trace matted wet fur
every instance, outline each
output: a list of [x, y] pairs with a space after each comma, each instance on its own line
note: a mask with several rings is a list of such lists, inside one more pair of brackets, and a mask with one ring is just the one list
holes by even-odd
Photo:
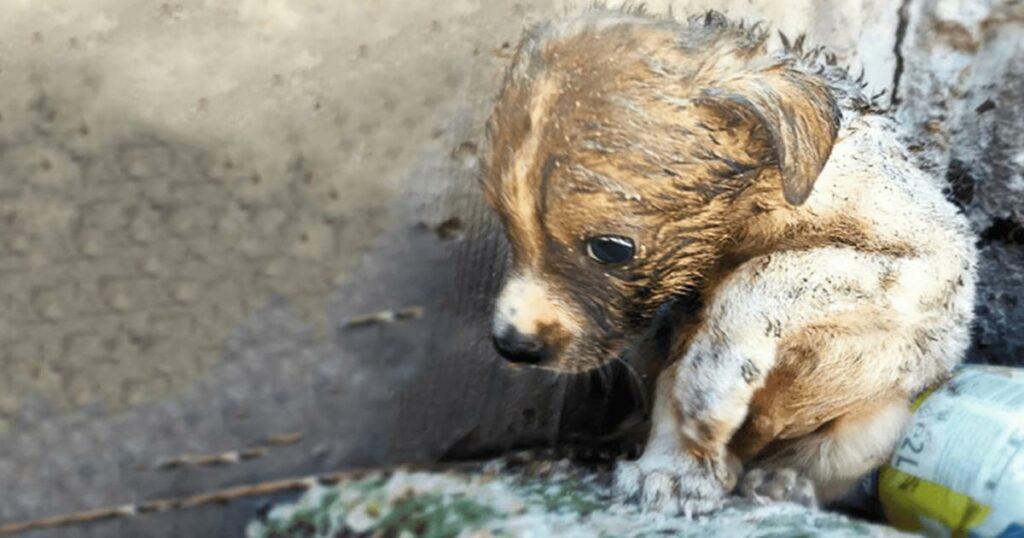
[[[804, 52], [802, 39], [770, 52], [765, 26], [744, 27], [713, 11], [682, 22], [633, 10], [595, 9], [530, 29], [516, 49], [488, 125], [488, 140], [482, 186], [505, 227], [512, 252], [511, 271], [496, 304], [494, 330], [499, 349], [510, 358], [565, 372], [586, 371], [616, 359], [648, 326], [658, 310], [680, 297], [702, 296], [702, 308], [678, 324], [670, 365], [658, 379], [650, 440], [641, 459], [620, 465], [618, 488], [655, 508], [698, 513], [714, 509], [737, 482], [740, 465], [762, 468], [750, 480], [779, 475], [762, 469], [792, 469], [826, 501], [843, 494], [860, 476], [885, 459], [907, 418], [909, 397], [948, 374], [966, 349], [972, 315], [976, 257], [968, 223], [942, 196], [938, 182], [915, 167], [898, 141], [894, 124], [861, 94], [861, 87], [820, 48]], [[596, 253], [594, 241], [609, 237], [630, 248], [625, 261]], [[744, 491], [779, 491], [747, 483]]]

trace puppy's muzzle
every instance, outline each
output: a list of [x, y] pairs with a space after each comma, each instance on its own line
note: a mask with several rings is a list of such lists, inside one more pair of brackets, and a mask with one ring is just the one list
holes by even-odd
[[492, 341], [497, 352], [508, 361], [514, 363], [536, 365], [544, 361], [550, 357], [550, 349], [540, 341], [523, 334], [512, 326], [506, 326], [499, 332], [495, 332], [492, 336]]

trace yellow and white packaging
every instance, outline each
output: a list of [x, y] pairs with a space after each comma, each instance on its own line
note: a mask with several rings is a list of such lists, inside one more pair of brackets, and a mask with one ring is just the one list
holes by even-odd
[[886, 517], [894, 525], [905, 530], [923, 532], [931, 536], [1024, 538], [1024, 369], [983, 366], [968, 366], [959, 370], [950, 381], [918, 398], [910, 424], [889, 463], [881, 469], [879, 480], [879, 496]]

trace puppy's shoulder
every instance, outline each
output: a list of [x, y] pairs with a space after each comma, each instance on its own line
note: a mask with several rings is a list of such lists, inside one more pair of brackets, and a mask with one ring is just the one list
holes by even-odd
[[899, 135], [898, 126], [890, 117], [875, 114], [857, 117], [844, 126], [806, 208], [811, 213], [838, 216], [860, 222], [873, 237], [912, 244], [919, 251], [969, 248], [971, 229], [966, 219], [944, 195], [942, 180], [923, 171], [909, 153]]

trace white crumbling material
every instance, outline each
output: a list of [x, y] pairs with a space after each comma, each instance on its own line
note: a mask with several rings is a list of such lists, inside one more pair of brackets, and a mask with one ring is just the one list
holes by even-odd
[[802, 508], [793, 504], [755, 505], [738, 499], [711, 516], [693, 520], [656, 513], [643, 513], [637, 505], [620, 502], [608, 495], [608, 487], [600, 474], [562, 465], [560, 469], [525, 473], [497, 466], [498, 472], [458, 473], [400, 472], [341, 483], [333, 488], [314, 488], [294, 504], [273, 509], [264, 520], [251, 523], [247, 531], [247, 538], [297, 537], [324, 538], [352, 533], [397, 536], [475, 537], [480, 536], [557, 537], [622, 537], [668, 535], [682, 537], [812, 535], [877, 537], [904, 536], [895, 530], [856, 521], [837, 514]]

